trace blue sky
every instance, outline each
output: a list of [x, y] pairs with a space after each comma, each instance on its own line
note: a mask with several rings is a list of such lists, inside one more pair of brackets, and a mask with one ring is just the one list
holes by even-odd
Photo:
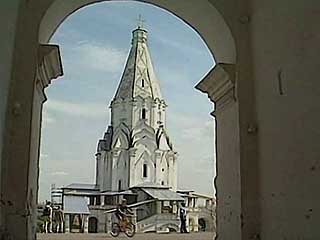
[[97, 141], [102, 137], [110, 119], [109, 105], [115, 93], [130, 48], [131, 32], [137, 25], [137, 19], [140, 13], [145, 20], [144, 26], [148, 31], [148, 43], [156, 74], [160, 82], [163, 97], [168, 105], [167, 112], [167, 127], [175, 147], [179, 153], [178, 166], [178, 183], [181, 188], [193, 189], [202, 193], [212, 193], [212, 183], [214, 160], [214, 122], [209, 113], [213, 110], [213, 106], [205, 95], [193, 88], [213, 66], [214, 61], [204, 42], [196, 32], [179, 19], [168, 12], [154, 6], [142, 3], [121, 1], [95, 4], [81, 9], [67, 18], [54, 35], [50, 42], [60, 46], [64, 71], [63, 77], [53, 81], [46, 91], [49, 100], [44, 104], [40, 162], [40, 200], [49, 199], [50, 185], [54, 183], [58, 186], [63, 186], [72, 182], [93, 183], [95, 174], [95, 154]]

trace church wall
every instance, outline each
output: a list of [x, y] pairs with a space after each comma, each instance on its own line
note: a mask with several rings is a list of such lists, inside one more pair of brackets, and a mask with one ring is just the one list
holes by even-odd
[[107, 190], [111, 191], [112, 187], [112, 172], [113, 174], [112, 167], [113, 162], [112, 159], [112, 154], [109, 150], [109, 152], [106, 152], [105, 159], [105, 163], [106, 169], [105, 167], [104, 184], [104, 189], [102, 190]]
[[168, 184], [175, 192], [177, 189], [177, 158], [175, 154], [171, 152], [169, 154], [169, 164], [168, 175], [169, 173], [168, 180]]
[[261, 172], [260, 177], [261, 207], [262, 215], [261, 219], [262, 225], [261, 239], [320, 239], [319, 223], [320, 219], [320, 194], [319, 190], [320, 174], [320, 158], [319, 145], [320, 131], [319, 124], [320, 120], [319, 107], [320, 86], [319, 77], [320, 63], [319, 59], [320, 49], [319, 17], [320, 1], [279, 1], [275, 0], [263, 1], [255, 0], [252, 5], [252, 43], [254, 62], [255, 86], [257, 106], [260, 165]]
[[128, 158], [129, 160], [129, 156], [128, 150], [120, 150], [116, 157], [115, 155], [113, 159], [113, 164], [114, 166], [112, 172], [113, 175], [112, 180], [112, 190], [114, 191], [118, 191], [119, 189], [119, 183], [121, 180], [121, 190], [125, 190], [128, 189], [129, 184], [128, 180], [128, 175], [129, 171], [128, 166], [129, 168], [129, 164]]
[[97, 227], [98, 233], [105, 233], [109, 231], [108, 227], [111, 227], [108, 220], [111, 220], [108, 217], [109, 214], [104, 214], [105, 210], [103, 209], [92, 207], [90, 209], [90, 214], [88, 218], [93, 217], [95, 217], [98, 221], [98, 225]]
[[152, 103], [153, 102], [151, 98], [145, 99], [142, 98], [138, 96], [138, 97], [135, 98], [135, 104], [133, 110], [132, 108], [133, 119], [132, 124], [133, 122], [133, 128], [135, 127], [138, 122], [142, 119], [142, 110], [145, 109], [146, 113], [146, 123], [152, 127], [154, 127], [154, 116], [153, 112]]
[[96, 184], [98, 184], [101, 190], [111, 190], [111, 182], [110, 184], [111, 178], [112, 160], [110, 156], [110, 152], [104, 151], [100, 151], [98, 155], [96, 155], [96, 180]]
[[[146, 119], [147, 119], [146, 123], [156, 130], [159, 126], [159, 122], [160, 120], [159, 116], [160, 116], [161, 116], [161, 121], [163, 126], [165, 126], [165, 120], [166, 122], [165, 115], [165, 106], [161, 103], [156, 103], [155, 100], [151, 99], [152, 98], [143, 99], [137, 96], [133, 110], [133, 119], [132, 117], [133, 123], [133, 127], [142, 117], [142, 109], [146, 109]], [[159, 111], [160, 112], [162, 113], [159, 115]]]
[[155, 183], [159, 184], [160, 185], [168, 186], [172, 187], [173, 190], [176, 190], [177, 186], [177, 156], [172, 152], [171, 151], [167, 152], [167, 150], [161, 150], [163, 149], [159, 150], [156, 150], [155, 155], [155, 160], [156, 166], [155, 177], [156, 175]]
[[[133, 177], [134, 175], [134, 180], [132, 180], [136, 183], [133, 185], [138, 185], [143, 183], [144, 182], [154, 182], [154, 164], [152, 155], [145, 153], [145, 147], [140, 145], [140, 149], [138, 144], [137, 149], [138, 149], [136, 155], [135, 163], [132, 167], [132, 171], [134, 172]], [[146, 164], [147, 166], [147, 177], [143, 177], [143, 165]]]
[[159, 168], [158, 172], [158, 176], [157, 183], [161, 185], [168, 185], [168, 178], [169, 166], [167, 161], [165, 155], [162, 155], [160, 159], [159, 164], [157, 164], [158, 168]]
[[99, 185], [100, 189], [103, 185], [103, 170], [104, 154], [102, 150], [101, 152], [98, 152], [100, 153], [96, 155], [96, 184]]

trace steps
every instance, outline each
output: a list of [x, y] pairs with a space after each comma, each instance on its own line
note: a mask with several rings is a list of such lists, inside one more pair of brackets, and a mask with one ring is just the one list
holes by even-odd
[[144, 232], [142, 233], [151, 232], [155, 232], [159, 233], [166, 232], [174, 231], [178, 232], [179, 228], [180, 222], [177, 216], [173, 214], [164, 213], [162, 214], [157, 214], [137, 222], [136, 226], [137, 232]]

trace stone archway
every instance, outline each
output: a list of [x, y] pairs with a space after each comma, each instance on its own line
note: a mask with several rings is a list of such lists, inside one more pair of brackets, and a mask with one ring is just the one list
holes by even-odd
[[[319, 1], [291, 1], [289, 5], [284, 1], [236, 0], [152, 0], [146, 1], [166, 8], [192, 25], [202, 36], [215, 54], [217, 65], [198, 87], [216, 102], [215, 114], [217, 123], [217, 214], [219, 239], [275, 239], [280, 236], [284, 238], [291, 239], [319, 237], [318, 224], [320, 216], [317, 210], [320, 194], [316, 185], [319, 181], [318, 166], [319, 152], [316, 139], [319, 139], [318, 123], [319, 119], [319, 82], [317, 78], [319, 68], [318, 64], [319, 38], [317, 29]], [[55, 53], [45, 46], [39, 46], [39, 30], [48, 27], [48, 37], [55, 27], [71, 12], [88, 3], [99, 1], [81, 0], [63, 1], [68, 11], [56, 12], [52, 11], [50, 16], [59, 21], [51, 27], [42, 21], [55, 2], [63, 2], [52, 0], [12, 0], [0, 2], [1, 15], [0, 27], [2, 31], [0, 49], [1, 66], [0, 97], [0, 161], [1, 171], [0, 178], [1, 188], [0, 215], [1, 237], [8, 239], [35, 239], [34, 226], [37, 192], [37, 168], [39, 127], [43, 86], [40, 80], [35, 77], [43, 59], [48, 63], [41, 66], [50, 67], [50, 63], [55, 61]], [[222, 28], [230, 29], [235, 42], [231, 45], [225, 34], [211, 35]], [[222, 18], [222, 24], [218, 25], [207, 16], [213, 15]], [[58, 76], [60, 71], [48, 72], [51, 79]], [[238, 54], [225, 54], [230, 46]]]
[[[29, 40], [21, 42], [17, 36], [17, 51], [15, 55], [15, 64], [12, 71], [16, 73], [13, 77], [13, 82], [10, 92], [9, 107], [14, 114], [7, 117], [6, 139], [4, 153], [6, 160], [1, 176], [3, 184], [10, 182], [17, 187], [14, 193], [6, 186], [2, 187], [2, 192], [13, 204], [9, 207], [3, 207], [2, 221], [6, 223], [8, 231], [17, 239], [34, 238], [34, 231], [33, 224], [35, 220], [36, 197], [30, 198], [37, 189], [39, 146], [40, 128], [42, 104], [45, 100], [44, 89], [52, 80], [63, 74], [58, 47], [46, 44], [55, 30], [64, 20], [68, 16], [78, 9], [92, 3], [101, 2], [97, 0], [79, 0], [75, 1], [49, 0], [43, 0], [41, 4], [35, 0], [28, 6], [22, 9], [23, 14], [19, 20], [20, 28], [19, 35]], [[200, 34], [215, 57], [217, 65], [202, 81], [196, 88], [208, 93], [209, 97], [217, 104], [216, 115], [218, 122], [218, 140], [234, 148], [230, 156], [240, 163], [239, 148], [239, 106], [235, 94], [235, 77], [236, 45], [229, 28], [224, 19], [212, 3], [208, 1], [200, 1], [196, 4], [192, 1], [176, 0], [178, 1], [152, 0], [147, 2], [168, 10], [183, 20], [191, 26]], [[241, 209], [240, 182], [239, 176], [227, 176], [221, 179], [229, 178], [231, 186], [236, 186], [235, 202], [232, 206], [240, 216]], [[219, 111], [228, 104], [228, 114], [221, 117], [222, 123], [226, 118], [231, 124], [219, 126]], [[233, 228], [232, 236], [239, 235], [240, 222], [236, 220], [228, 225]], [[230, 155], [230, 150], [218, 147], [218, 158], [226, 153]], [[16, 165], [20, 165], [21, 179], [16, 180]], [[234, 132], [236, 137], [230, 140], [225, 136], [228, 131]], [[25, 231], [16, 232], [14, 228], [17, 224], [25, 227]], [[218, 195], [222, 193], [221, 200], [226, 195], [218, 185]], [[17, 146], [12, 143], [21, 143], [19, 151], [15, 151]], [[222, 215], [229, 209], [222, 209], [217, 213]], [[234, 167], [235, 172], [239, 171], [239, 164]], [[11, 214], [21, 210], [22, 214]], [[218, 174], [223, 170], [218, 168]]]
[[[236, 58], [236, 49], [235, 42], [230, 29], [224, 19], [213, 4], [208, 1], [200, 1], [196, 4], [192, 1], [177, 0], [173, 1], [159, 0], [136, 0], [157, 6], [170, 12], [182, 20], [199, 33], [199, 34], [206, 43], [217, 63], [222, 63], [235, 64]], [[85, 0], [69, 1], [67, 2], [63, 0], [52, 0], [45, 13], [41, 21], [39, 28], [39, 43], [47, 43], [61, 23], [71, 14], [81, 8], [94, 3], [110, 1], [111, 0]], [[209, 28], [205, 23], [209, 23], [215, 27]], [[122, 0], [114, 0], [118, 2]]]

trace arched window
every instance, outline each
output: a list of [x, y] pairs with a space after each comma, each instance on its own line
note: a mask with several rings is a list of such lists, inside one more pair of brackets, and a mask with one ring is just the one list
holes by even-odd
[[142, 119], [146, 119], [146, 109], [144, 107], [142, 110]]
[[120, 179], [118, 182], [118, 190], [121, 191], [122, 189], [122, 181]]
[[147, 176], [147, 164], [143, 164], [143, 177], [146, 178]]
[[161, 185], [164, 185], [164, 181], [161, 181]]
[[145, 84], [144, 85], [144, 80], [143, 78], [141, 82], [142, 88], [144, 88]]

